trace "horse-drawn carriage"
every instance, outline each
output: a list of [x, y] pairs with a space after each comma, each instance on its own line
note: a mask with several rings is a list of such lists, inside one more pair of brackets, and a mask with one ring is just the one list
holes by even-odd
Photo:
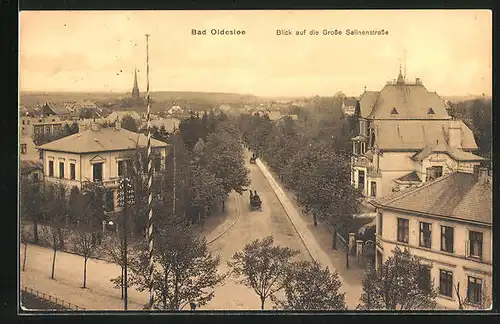
[[257, 155], [254, 153], [250, 159], [250, 164], [254, 164], [256, 163]]
[[254, 193], [250, 190], [250, 204], [249, 202], [250, 209], [251, 211], [256, 210], [262, 210], [262, 203], [259, 196], [258, 195], [256, 190]]

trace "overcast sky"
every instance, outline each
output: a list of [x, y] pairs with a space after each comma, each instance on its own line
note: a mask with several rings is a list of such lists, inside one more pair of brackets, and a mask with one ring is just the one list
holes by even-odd
[[[94, 11], [20, 12], [20, 90], [36, 91], [132, 91], [134, 67], [138, 68], [139, 88], [145, 91], [146, 79], [146, 43], [144, 34], [149, 32], [150, 70], [151, 91], [195, 91], [247, 93], [266, 96], [292, 96], [331, 95], [340, 90], [349, 95], [360, 95], [366, 86], [368, 90], [380, 90], [388, 80], [395, 79], [406, 52], [406, 72], [408, 81], [420, 77], [427, 89], [442, 95], [492, 94], [492, 16], [490, 11], [464, 11], [460, 10], [438, 11], [358, 11]], [[276, 36], [276, 29], [308, 30], [338, 29], [343, 31], [343, 36]], [[193, 36], [190, 29], [207, 29], [207, 35], [212, 28], [246, 30], [245, 36]], [[346, 36], [345, 29], [386, 29], [390, 34], [385, 36]]]

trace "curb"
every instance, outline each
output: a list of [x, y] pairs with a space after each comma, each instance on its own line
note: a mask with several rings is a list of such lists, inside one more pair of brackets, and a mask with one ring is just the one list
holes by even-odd
[[230, 229], [234, 226], [239, 219], [241, 212], [240, 214], [240, 209], [238, 196], [234, 195], [235, 199], [237, 208], [237, 216], [236, 218], [231, 225], [230, 225], [220, 234], [206, 243], [207, 245], [212, 243], [219, 239], [220, 238]]
[[315, 258], [304, 238], [298, 229], [296, 223], [293, 219], [289, 214], [289, 212], [278, 195], [276, 191], [271, 184], [268, 178], [271, 177], [275, 184], [283, 193], [284, 197], [286, 197], [286, 193], [284, 193], [278, 184], [269, 170], [267, 170], [269, 174], [269, 177], [262, 171], [263, 168], [269, 169], [267, 167], [260, 159], [257, 159], [257, 165], [268, 182], [276, 196], [277, 196], [278, 200], [283, 207], [285, 213], [291, 222], [295, 230], [299, 236], [306, 249], [312, 260], [317, 260], [322, 266], [326, 266], [332, 271], [336, 271], [343, 288], [342, 291], [347, 294], [347, 287], [350, 287], [332, 263], [331, 261], [326, 264], [324, 264]]
[[[266, 179], [271, 187], [278, 200], [283, 208], [285, 212], [285, 213], [292, 224], [296, 232], [300, 238], [307, 251], [309, 255], [312, 260], [316, 260], [313, 255], [309, 247], [301, 233], [298, 229], [296, 223], [293, 218], [289, 215], [289, 213], [282, 200], [278, 195], [278, 194], [271, 184], [268, 177], [263, 171], [263, 167], [267, 168], [264, 164], [260, 159], [257, 159], [256, 163], [259, 168], [259, 169]], [[272, 177], [271, 173], [269, 175]]]

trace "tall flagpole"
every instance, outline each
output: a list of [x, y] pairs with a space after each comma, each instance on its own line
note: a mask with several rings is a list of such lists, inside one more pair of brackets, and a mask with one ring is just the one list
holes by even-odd
[[153, 308], [154, 301], [153, 278], [154, 263], [153, 260], [153, 220], [152, 197], [152, 178], [153, 174], [152, 169], [151, 141], [150, 116], [150, 104], [149, 81], [149, 56], [148, 39], [150, 35], [146, 34], [146, 57], [147, 71], [146, 69], [147, 77], [147, 123], [147, 148], [148, 170], [148, 215], [148, 233], [147, 237], [149, 245], [149, 309]]

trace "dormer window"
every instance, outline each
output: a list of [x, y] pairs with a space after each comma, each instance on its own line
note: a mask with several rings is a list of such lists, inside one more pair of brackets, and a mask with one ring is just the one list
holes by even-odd
[[397, 112], [396, 107], [392, 107], [394, 108], [391, 110], [391, 115], [398, 115], [398, 110]]
[[432, 107], [429, 107], [427, 111], [427, 114], [433, 114], [431, 115], [435, 114], [435, 113]]

